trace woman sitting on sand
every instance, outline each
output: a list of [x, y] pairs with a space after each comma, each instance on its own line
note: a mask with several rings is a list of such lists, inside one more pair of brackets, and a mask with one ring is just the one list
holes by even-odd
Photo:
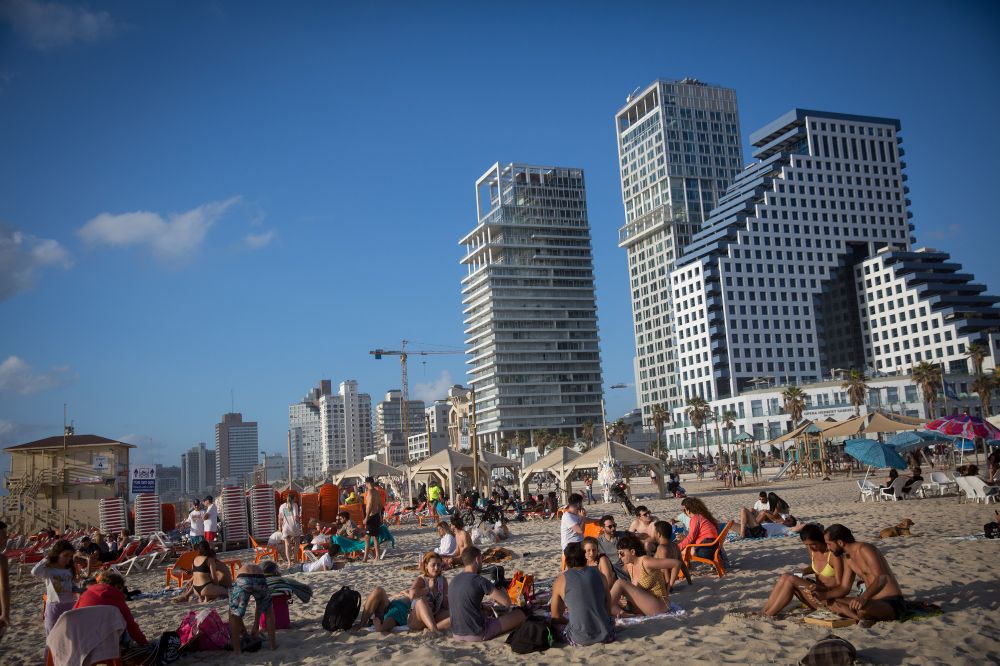
[[232, 583], [229, 568], [219, 562], [213, 549], [207, 541], [200, 541], [196, 548], [198, 554], [194, 559], [192, 565], [192, 577], [188, 587], [185, 592], [174, 599], [175, 604], [188, 601], [193, 594], [197, 593], [200, 601], [207, 601], [227, 597]]
[[769, 492], [767, 497], [768, 509], [757, 513], [756, 518], [757, 523], [769, 522], [780, 523], [790, 514], [790, 507], [788, 503], [773, 492]]
[[[838, 586], [844, 570], [843, 560], [827, 548], [822, 526], [814, 523], [803, 525], [800, 531], [800, 537], [809, 554], [811, 565], [801, 570], [801, 575], [785, 573], [779, 577], [762, 612], [766, 616], [775, 616], [795, 597], [814, 610], [825, 605], [812, 594], [818, 589], [831, 589]], [[815, 573], [815, 579], [804, 577]]]
[[630, 580], [615, 580], [610, 592], [612, 606], [621, 616], [622, 612], [620, 604], [623, 597], [628, 601], [624, 612], [648, 616], [656, 615], [667, 611], [669, 607], [669, 592], [666, 581], [671, 575], [673, 569], [679, 569], [681, 561], [674, 559], [664, 559], [647, 556], [643, 543], [633, 535], [627, 533], [617, 541], [618, 552]]
[[605, 587], [609, 592], [616, 579], [616, 575], [610, 562], [608, 557], [602, 552], [597, 538], [588, 536], [583, 539], [583, 547], [587, 565], [597, 568], [605, 582]]
[[420, 565], [421, 575], [416, 578], [410, 589], [391, 601], [383, 587], [376, 587], [369, 595], [364, 604], [356, 629], [366, 627], [370, 620], [376, 631], [387, 637], [398, 626], [407, 626], [412, 632], [426, 629], [433, 634], [439, 634], [449, 628], [451, 623], [448, 605], [447, 581], [442, 574], [444, 567], [442, 557], [433, 551], [428, 551], [423, 557]]

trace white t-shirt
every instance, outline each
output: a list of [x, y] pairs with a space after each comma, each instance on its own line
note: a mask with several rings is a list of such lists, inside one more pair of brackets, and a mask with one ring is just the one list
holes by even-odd
[[455, 536], [451, 533], [447, 533], [441, 537], [439, 547], [435, 549], [435, 552], [441, 555], [449, 556], [454, 554], [457, 548], [457, 544]]
[[767, 533], [767, 537], [775, 537], [788, 535], [789, 527], [779, 523], [772, 523], [768, 522], [761, 525]]
[[574, 532], [574, 526], [581, 526], [584, 522], [584, 518], [571, 512], [565, 511], [562, 515], [560, 524], [561, 550], [565, 550], [566, 546], [570, 543], [578, 543], [583, 541], [583, 534]]
[[315, 536], [311, 539], [311, 544], [314, 549], [323, 549], [327, 548], [330, 542], [330, 536], [322, 533]]
[[299, 523], [299, 511], [297, 505], [292, 505], [286, 502], [282, 504], [279, 510], [279, 515], [283, 520], [282, 534], [286, 536], [291, 537], [299, 536], [301, 529]]
[[312, 562], [305, 562], [302, 566], [302, 572], [309, 573], [331, 570], [333, 567], [333, 559], [328, 553]]
[[215, 504], [213, 502], [204, 512], [204, 531], [214, 533], [218, 531], [218, 510]]
[[199, 509], [192, 509], [188, 517], [190, 525], [190, 532], [191, 536], [203, 536], [205, 531], [205, 517], [203, 512]]
[[765, 500], [760, 500], [758, 499], [753, 506], [753, 509], [755, 512], [765, 510], [769, 510], [769, 503]]

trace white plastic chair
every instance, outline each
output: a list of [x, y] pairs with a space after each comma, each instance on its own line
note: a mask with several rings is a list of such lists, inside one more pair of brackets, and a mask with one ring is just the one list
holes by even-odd
[[945, 472], [941, 471], [935, 471], [931, 472], [931, 484], [937, 489], [939, 495], [944, 495], [950, 493], [957, 493], [958, 487], [955, 479], [950, 476]]
[[881, 498], [896, 501], [900, 499], [906, 499], [907, 495], [904, 495], [903, 487], [908, 480], [906, 477], [897, 477], [888, 488], [880, 488], [879, 493]]
[[997, 502], [1000, 491], [1000, 486], [991, 486], [977, 476], [964, 477], [964, 478], [969, 487], [974, 491], [974, 498], [976, 502], [982, 501], [984, 503]]
[[860, 499], [863, 503], [869, 498], [875, 501], [879, 501], [879, 487], [876, 485], [866, 480], [857, 480], [857, 484], [860, 492]]

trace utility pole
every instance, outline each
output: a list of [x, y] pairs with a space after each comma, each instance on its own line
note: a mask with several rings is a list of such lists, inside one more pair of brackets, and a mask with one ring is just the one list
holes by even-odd
[[[291, 484], [293, 479], [292, 464], [291, 432], [289, 429], [287, 437], [288, 466], [288, 477], [289, 489], [291, 489]], [[266, 483], [266, 463], [266, 455], [265, 453], [264, 470], [264, 477], [265, 475], [264, 483]]]

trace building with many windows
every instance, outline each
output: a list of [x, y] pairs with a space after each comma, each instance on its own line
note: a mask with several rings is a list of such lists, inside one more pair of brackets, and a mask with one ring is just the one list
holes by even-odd
[[312, 479], [320, 477], [322, 473], [322, 456], [323, 446], [321, 408], [321, 399], [332, 395], [332, 380], [325, 379], [320, 381], [319, 385], [311, 390], [300, 402], [289, 406], [289, 434], [291, 446], [292, 469], [295, 479]]
[[540, 429], [577, 435], [581, 425], [587, 421], [599, 423], [602, 379], [590, 231], [583, 171], [579, 169], [496, 163], [476, 182], [477, 226], [460, 240], [467, 252], [461, 262], [469, 271], [462, 281], [465, 330], [470, 382], [475, 387], [478, 434], [483, 444], [497, 451], [500, 439]]
[[674, 337], [674, 308], [668, 276], [676, 261], [742, 167], [742, 146], [735, 90], [686, 79], [678, 81], [658, 80], [630, 98], [615, 118], [625, 224], [619, 231], [619, 246], [627, 252], [636, 352], [634, 366], [637, 401], [645, 419], [651, 416], [652, 405], [665, 404], [675, 408], [683, 403], [677, 343]]
[[406, 413], [407, 421], [406, 433], [404, 435], [402, 401], [402, 392], [398, 390], [390, 390], [385, 395], [385, 399], [377, 404], [375, 410], [375, 440], [380, 447], [384, 443], [386, 434], [395, 433], [400, 436], [401, 447], [406, 437], [425, 431], [425, 406], [423, 400], [408, 400]]
[[216, 446], [215, 465], [215, 485], [218, 489], [227, 484], [243, 485], [253, 483], [254, 471], [259, 456], [258, 439], [258, 428], [256, 422], [244, 422], [241, 413], [227, 413], [223, 417], [222, 421], [215, 426], [215, 442]]
[[215, 476], [215, 450], [206, 448], [205, 443], [200, 443], [181, 455], [181, 484], [180, 491], [183, 495], [191, 497], [198, 496], [216, 489]]
[[333, 394], [331, 380], [322, 380], [302, 401], [289, 407], [289, 431], [292, 453], [292, 471], [296, 478], [317, 480], [328, 477], [361, 461], [375, 450], [372, 429], [371, 398], [369, 394], [359, 393], [356, 379], [341, 382], [337, 393]]

